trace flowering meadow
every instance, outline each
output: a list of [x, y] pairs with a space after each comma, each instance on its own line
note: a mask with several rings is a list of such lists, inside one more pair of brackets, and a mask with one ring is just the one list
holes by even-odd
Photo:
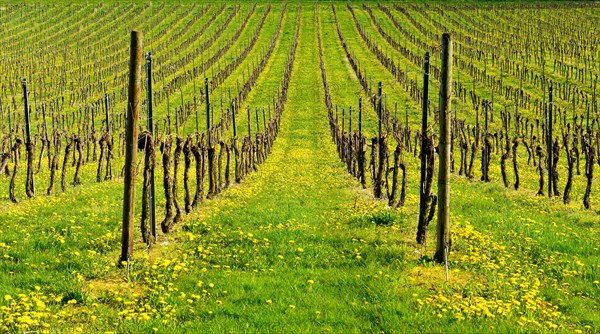
[[[28, 31], [41, 39], [42, 59], [55, 65], [30, 71], [55, 73], [63, 66], [70, 85], [57, 79], [47, 88], [35, 88], [39, 106], [53, 95], [74, 98], [63, 111], [82, 116], [68, 129], [59, 116], [49, 118], [59, 141], [57, 157], [65, 153], [56, 171], [37, 147], [36, 196], [26, 196], [26, 152], [20, 152], [22, 169], [11, 159], [0, 186], [0, 333], [420, 333], [600, 333], [600, 184], [597, 175], [587, 178], [585, 170], [573, 177], [572, 200], [565, 204], [561, 196], [537, 196], [540, 174], [535, 157], [530, 165], [524, 146], [516, 148], [521, 186], [517, 190], [502, 183], [501, 149], [496, 148], [490, 166], [491, 182], [480, 181], [479, 147], [473, 177], [458, 173], [459, 141], [454, 156], [457, 167], [450, 178], [452, 240], [447, 268], [435, 262], [436, 218], [427, 228], [427, 242], [418, 245], [420, 162], [417, 148], [402, 147], [401, 159], [406, 173], [405, 201], [399, 206], [373, 196], [373, 180], [358, 181], [351, 165], [340, 160], [340, 149], [332, 138], [343, 116], [348, 134], [358, 130], [358, 117], [348, 108], [363, 100], [362, 132], [375, 137], [378, 123], [373, 83], [383, 81], [387, 111], [400, 113], [389, 130], [389, 171], [393, 169], [395, 125], [413, 128], [411, 144], [415, 146], [420, 118], [417, 87], [422, 73], [409, 54], [419, 55], [443, 25], [456, 26], [458, 43], [468, 50], [470, 35], [482, 40], [500, 38], [467, 19], [472, 15], [490, 25], [496, 19], [483, 9], [453, 6], [444, 13], [442, 4], [314, 3], [123, 3], [88, 3], [0, 4], [1, 40], [6, 45], [25, 38], [20, 14], [34, 24]], [[118, 97], [126, 77], [127, 28], [146, 30], [148, 49], [155, 50], [156, 118], [156, 186], [157, 226], [166, 217], [170, 189], [174, 189], [176, 219], [168, 233], [159, 230], [152, 242], [141, 241], [144, 154], [139, 153], [133, 254], [130, 261], [120, 262], [124, 185], [121, 170], [125, 160], [119, 143], [119, 115], [126, 102]], [[216, 121], [211, 129], [222, 136], [215, 146], [217, 191], [208, 188], [213, 176], [194, 173], [191, 149], [175, 169], [165, 168], [165, 138], [198, 140], [197, 148], [209, 150], [197, 128], [206, 115], [203, 78], [208, 76]], [[108, 165], [91, 158], [91, 145], [80, 147], [86, 162], [76, 167], [75, 151], [64, 151], [66, 144], [80, 140], [68, 131], [83, 133], [93, 126], [109, 126], [114, 145]], [[489, 126], [503, 138], [500, 110], [515, 106], [486, 79], [478, 79], [480, 97], [498, 99], [496, 121]], [[0, 107], [3, 136], [18, 136], [3, 119], [24, 103], [4, 87]], [[566, 8], [546, 8], [541, 22], [568, 21], [578, 13], [593, 21], [599, 12], [584, 6], [560, 19]], [[16, 65], [16, 46], [0, 52], [0, 86], [7, 87]], [[257, 156], [237, 181], [238, 170], [236, 150], [247, 130], [250, 149], [240, 151]], [[453, 117], [479, 122], [470, 102], [459, 100]], [[498, 26], [512, 31], [516, 13], [499, 8]], [[198, 174], [208, 189], [192, 210], [189, 190], [200, 184]], [[556, 170], [562, 192], [569, 170], [564, 153]], [[94, 59], [66, 57], [87, 43]], [[468, 86], [477, 79], [476, 71], [464, 72], [454, 79]], [[115, 123], [99, 120], [105, 95]], [[34, 133], [43, 141], [45, 119], [35, 116]], [[475, 69], [487, 61], [455, 51]], [[64, 55], [50, 54], [52, 37], [61, 41]], [[524, 89], [533, 98], [543, 96], [533, 80]], [[504, 85], [518, 86], [520, 78], [503, 73]], [[432, 76], [431, 106], [438, 104], [437, 82]], [[50, 192], [52, 172], [66, 179]], [[583, 205], [588, 178], [591, 190], [589, 210]], [[485, 75], [500, 75], [502, 66], [495, 63]], [[523, 115], [537, 118], [534, 106], [521, 109]], [[111, 29], [116, 20], [127, 20], [127, 27]], [[83, 39], [81, 46], [67, 38], [72, 35]], [[73, 92], [89, 88], [89, 98]], [[592, 94], [587, 80], [580, 91]], [[510, 167], [506, 175], [512, 181], [516, 173]], [[8, 191], [14, 182], [16, 202]], [[532, 59], [531, 72], [541, 72]], [[431, 133], [439, 127], [432, 116]], [[162, 187], [171, 174], [174, 184]], [[104, 176], [111, 162], [112, 177]], [[597, 72], [598, 57], [591, 60]], [[581, 153], [581, 170], [587, 162]]]

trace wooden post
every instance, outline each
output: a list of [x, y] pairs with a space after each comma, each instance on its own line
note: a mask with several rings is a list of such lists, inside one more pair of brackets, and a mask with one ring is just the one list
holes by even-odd
[[13, 144], [13, 138], [12, 134], [13, 132], [11, 118], [11, 107], [9, 104], [7, 107], [8, 116], [9, 138], [9, 153], [11, 157], [11, 161], [15, 161], [13, 160], [17, 158], [13, 156], [13, 154], [11, 148]]
[[250, 106], [247, 106], [247, 118], [248, 122], [247, 126], [248, 130], [248, 137], [251, 138], [251, 123]]
[[[146, 56], [147, 64], [146, 63], [147, 75], [147, 103], [148, 107], [147, 128], [150, 133], [154, 136], [153, 125], [153, 117], [152, 74], [152, 55], [149, 51]], [[149, 214], [151, 235], [153, 236], [154, 240], [156, 240], [156, 218], [155, 211], [156, 213], [155, 204], [155, 172], [153, 167], [150, 171], [150, 210]], [[197, 126], [197, 119], [196, 124]]]
[[548, 123], [547, 132], [547, 155], [548, 177], [548, 197], [551, 198], [553, 193], [553, 147], [552, 149], [553, 141], [553, 136], [552, 132], [553, 124], [553, 89], [551, 82], [548, 88], [549, 98], [547, 108], [547, 117]]
[[210, 125], [211, 120], [210, 119], [210, 106], [209, 93], [209, 89], [208, 78], [205, 77], [205, 94], [206, 114], [206, 128], [207, 144], [209, 148], [211, 146]]
[[[194, 101], [196, 101], [196, 95], [197, 97], [196, 91], [197, 93], [196, 84], [196, 73], [195, 60], [196, 59], [192, 58], [192, 72], [193, 80], [192, 78], [193, 83]], [[198, 125], [198, 121], [196, 121], [196, 125]], [[198, 132], [198, 128], [197, 127], [196, 132]], [[197, 114], [197, 109], [196, 112]]]
[[379, 199], [383, 199], [383, 183], [384, 161], [384, 149], [382, 133], [382, 83], [378, 82], [377, 101], [378, 129], [378, 136], [377, 138], [379, 155], [378, 160], [378, 166], [375, 184], [374, 187], [374, 196]]
[[591, 108], [588, 105], [587, 112], [587, 119], [586, 124], [587, 130], [590, 134], [591, 132], [591, 130], [589, 126], [590, 110], [591, 109], [594, 111], [596, 104], [596, 88], [598, 79], [598, 75], [596, 73], [595, 79], [593, 85], [592, 100], [592, 104]]
[[598, 117], [598, 98], [596, 95], [596, 87], [598, 84], [598, 74], [596, 74], [596, 76], [594, 80], [594, 98], [592, 102], [592, 106], [594, 110], [594, 116]]
[[122, 246], [120, 262], [129, 261], [131, 257], [133, 249], [133, 238], [135, 209], [135, 175], [137, 148], [138, 128], [138, 123], [140, 107], [141, 83], [142, 51], [142, 33], [134, 29], [131, 33], [129, 76], [127, 116], [126, 133], [126, 148], [124, 178], [123, 220], [122, 241]]
[[22, 80], [22, 85], [24, 97], [24, 115], [26, 136], [25, 141], [26, 148], [27, 154], [27, 168], [26, 189], [26, 193], [29, 198], [35, 197], [35, 186], [33, 168], [34, 155], [33, 148], [33, 143], [31, 139], [30, 117], [29, 102], [28, 95], [27, 82], [24, 77]]
[[259, 121], [258, 108], [255, 108], [255, 114], [257, 130], [257, 133], [260, 132], [260, 125]]
[[485, 114], [484, 123], [484, 132], [487, 137], [488, 131], [488, 118], [490, 103], [487, 99], [483, 101]]
[[349, 110], [349, 129], [348, 131], [351, 135], [352, 131], [352, 108], [350, 105]]
[[[42, 105], [42, 109], [43, 127], [43, 134], [45, 139], [48, 143], [49, 146], [48, 130], [46, 117], [45, 106], [46, 105]], [[94, 131], [93, 116], [92, 117], [92, 131]], [[92, 109], [92, 116], [93, 114], [93, 110], [95, 109]]]
[[[378, 84], [378, 103], [377, 107], [378, 121], [378, 140], [381, 140], [382, 136], [382, 84], [380, 81]], [[380, 157], [380, 163], [383, 158], [384, 157]]]
[[425, 52], [424, 58], [423, 79], [422, 117], [421, 138], [421, 144], [420, 157], [421, 161], [419, 194], [420, 192], [419, 213], [419, 219], [417, 235], [417, 243], [422, 244], [426, 241], [427, 217], [427, 212], [428, 208], [427, 199], [429, 195], [426, 191], [426, 183], [428, 151], [427, 146], [428, 138], [428, 105], [429, 85], [430, 63], [430, 57], [429, 52]]
[[520, 120], [519, 111], [520, 97], [522, 90], [523, 75], [524, 61], [522, 56], [521, 68], [519, 72], [519, 90], [516, 96], [515, 117], [515, 135], [518, 136], [519, 134], [519, 118]]
[[344, 135], [345, 131], [345, 110], [346, 109], [342, 108], [342, 135]]
[[489, 163], [488, 158], [490, 154], [491, 147], [487, 145], [488, 141], [488, 118], [490, 102], [487, 100], [483, 100], [482, 103], [484, 110], [484, 128], [483, 145], [484, 147], [482, 157], [482, 180], [485, 182], [489, 182]]
[[359, 107], [358, 124], [359, 134], [362, 138], [362, 98], [359, 98]]
[[231, 104], [232, 119], [233, 135], [234, 138], [237, 138], [237, 133], [236, 120], [235, 105], [235, 101], [232, 101]]
[[[92, 132], [95, 132], [95, 110], [96, 108], [94, 107], [92, 108], [91, 109], [91, 128]], [[44, 125], [46, 130], [44, 131], [47, 131], [45, 113], [44, 106], [42, 109], [43, 113]], [[46, 136], [47, 138], [47, 135]]]
[[450, 147], [451, 143], [450, 132], [450, 118], [447, 116], [450, 110], [449, 105], [452, 94], [452, 44], [449, 33], [444, 33], [442, 37], [442, 58], [440, 85], [440, 104], [439, 108], [440, 112], [440, 131], [439, 154], [440, 161], [438, 177], [438, 210], [437, 233], [437, 243], [435, 259], [438, 263], [442, 263], [447, 260], [447, 253], [449, 249], [450, 241], [450, 189], [449, 185], [450, 165]]
[[109, 109], [109, 104], [108, 102], [109, 96], [106, 92], [105, 95], [105, 114], [106, 128], [107, 134], [110, 134], [110, 126]]

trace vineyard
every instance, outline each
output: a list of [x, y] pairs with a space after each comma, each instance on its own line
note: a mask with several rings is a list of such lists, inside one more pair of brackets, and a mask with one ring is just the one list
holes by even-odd
[[[270, 2], [90, 2], [62, 3], [0, 2], [0, 203], [0, 332], [32, 333], [229, 332], [469, 332], [538, 332], [591, 333], [600, 332], [600, 178], [600, 119], [597, 87], [600, 70], [600, 4], [593, 2], [471, 2], [465, 3], [357, 2], [290, 3]], [[124, 227], [130, 213], [133, 227]]]

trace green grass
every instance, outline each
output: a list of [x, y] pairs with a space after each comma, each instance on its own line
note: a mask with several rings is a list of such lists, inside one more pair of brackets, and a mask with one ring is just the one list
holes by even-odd
[[[280, 132], [269, 157], [259, 170], [185, 217], [170, 235], [159, 234], [156, 245], [147, 250], [136, 233], [136, 244], [131, 266], [119, 267], [122, 179], [95, 184], [95, 163], [84, 165], [82, 186], [68, 187], [67, 192], [46, 196], [40, 192], [47, 187], [48, 171], [37, 173], [38, 197], [27, 200], [21, 186], [18, 190], [19, 204], [10, 204], [6, 192], [2, 192], [0, 214], [0, 332], [61, 332], [175, 333], [216, 332], [457, 333], [596, 332], [600, 329], [600, 230], [597, 210], [581, 210], [582, 177], [576, 178], [573, 204], [566, 206], [559, 201], [534, 196], [536, 177], [534, 168], [521, 168], [524, 187], [517, 192], [499, 185], [499, 168], [491, 171], [494, 182], [487, 184], [452, 175], [451, 180], [451, 217], [453, 236], [448, 283], [443, 268], [431, 262], [435, 240], [435, 221], [429, 228], [427, 245], [416, 245], [415, 236], [418, 213], [418, 159], [409, 154], [405, 157], [408, 168], [408, 193], [406, 206], [394, 210], [372, 197], [371, 189], [363, 190], [338, 159], [329, 128], [319, 67], [315, 4], [305, 3], [302, 10], [300, 38]], [[358, 97], [366, 97], [346, 59], [335, 29], [330, 4], [322, 4], [319, 10], [326, 68], [334, 104], [356, 106]], [[294, 32], [298, 5], [289, 3], [281, 35], [271, 58], [245, 103], [260, 107], [270, 102], [272, 89], [280, 84]], [[360, 40], [345, 4], [335, 5], [349, 45], [375, 80], [384, 80], [390, 101], [405, 101], [408, 96]], [[257, 45], [240, 68], [244, 68], [272, 38], [281, 6], [275, 5]], [[260, 5], [238, 43], [246, 43], [265, 7]], [[374, 110], [366, 105], [366, 132], [374, 133]], [[371, 23], [358, 2], [354, 6], [364, 26]], [[164, 201], [161, 185], [157, 184], [160, 219]], [[240, 69], [227, 80], [224, 88], [242, 78]], [[235, 32], [235, 23], [222, 36], [227, 39]], [[186, 97], [193, 95], [190, 83], [183, 89]], [[7, 190], [9, 180], [2, 175], [0, 185]], [[250, 6], [244, 3], [239, 16], [243, 17]], [[174, 14], [164, 19], [164, 25], [178, 18]], [[380, 38], [374, 29], [369, 28], [371, 38]], [[24, 184], [24, 169], [17, 184]], [[598, 199], [597, 191], [591, 200], [594, 206]], [[115, 166], [122, 165], [122, 158], [116, 158]], [[162, 180], [162, 169], [157, 172], [157, 180]], [[231, 60], [233, 50], [224, 57]]]

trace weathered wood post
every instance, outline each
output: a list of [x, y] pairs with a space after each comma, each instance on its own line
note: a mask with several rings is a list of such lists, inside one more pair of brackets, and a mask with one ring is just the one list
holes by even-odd
[[429, 52], [425, 52], [424, 59], [422, 111], [421, 144], [420, 157], [421, 161], [420, 176], [420, 194], [419, 217], [417, 236], [417, 242], [421, 244], [425, 243], [426, 236], [428, 209], [427, 198], [429, 195], [426, 190], [427, 161], [428, 148], [427, 150], [428, 132], [428, 105], [429, 85], [430, 63], [430, 57]]
[[484, 110], [484, 131], [483, 142], [484, 148], [482, 156], [482, 176], [481, 180], [485, 182], [490, 182], [489, 175], [489, 159], [491, 155], [491, 146], [487, 144], [489, 143], [488, 134], [489, 134], [488, 127], [489, 112], [490, 102], [487, 100], [483, 100], [482, 102]]
[[383, 198], [383, 183], [384, 161], [384, 146], [382, 134], [382, 83], [378, 82], [377, 101], [378, 129], [378, 135], [377, 139], [379, 155], [378, 163], [378, 167], [374, 189], [374, 194], [376, 198], [381, 199]]
[[548, 197], [551, 198], [553, 193], [553, 146], [552, 148], [553, 142], [553, 94], [553, 87], [551, 82], [548, 88], [549, 98], [547, 108], [547, 117], [548, 123], [546, 143], [547, 143], [547, 155], [548, 177]]
[[195, 89], [196, 91], [195, 83], [195, 79], [194, 82], [194, 103], [195, 117], [195, 121], [196, 133], [199, 133], [199, 116], [197, 102], [196, 94]]
[[35, 197], [35, 188], [33, 168], [34, 160], [34, 145], [31, 139], [30, 119], [30, 115], [28, 93], [27, 82], [25, 78], [23, 78], [22, 83], [24, 103], [25, 134], [25, 141], [27, 156], [27, 164], [26, 187], [26, 195], [30, 198]]
[[350, 135], [352, 132], [352, 108], [350, 105], [349, 110], [349, 129], [348, 131]]
[[449, 105], [452, 93], [452, 44], [449, 33], [442, 34], [442, 58], [440, 85], [440, 132], [439, 155], [440, 161], [438, 177], [438, 210], [437, 233], [437, 248], [434, 258], [439, 263], [447, 262], [447, 257], [451, 241], [450, 238], [450, 190], [449, 184], [450, 166], [450, 146], [451, 142], [450, 133], [450, 118], [447, 116], [450, 110]]
[[208, 78], [205, 77], [205, 94], [206, 114], [206, 127], [207, 143], [209, 147], [211, 146], [210, 129], [210, 121], [211, 123], [210, 116], [210, 106], [209, 93], [209, 89]]
[[205, 93], [206, 115], [206, 127], [207, 149], [207, 158], [208, 162], [207, 165], [208, 177], [209, 185], [207, 194], [207, 198], [211, 198], [215, 195], [216, 189], [216, 185], [217, 179], [214, 171], [215, 169], [215, 149], [212, 143], [211, 118], [211, 110], [209, 88], [209, 82], [207, 77], [205, 77]]
[[359, 107], [358, 122], [358, 126], [359, 134], [362, 138], [362, 98], [359, 98]]
[[257, 133], [261, 132], [260, 131], [260, 125], [258, 112], [258, 108], [255, 108], [255, 116], [257, 129]]
[[105, 94], [105, 100], [104, 98], [105, 106], [105, 112], [106, 130], [107, 134], [110, 134], [110, 127], [109, 108], [109, 96], [106, 92]]
[[[152, 55], [149, 51], [146, 56], [147, 64], [147, 101], [148, 107], [147, 128], [150, 133], [154, 136], [153, 125], [153, 112], [152, 79]], [[156, 241], [156, 218], [155, 211], [156, 213], [155, 204], [155, 172], [153, 167], [150, 172], [150, 210], [149, 214], [150, 222], [150, 228], [152, 236]], [[197, 116], [196, 119], [196, 127], [197, 125]]]
[[346, 109], [342, 108], [342, 136], [344, 135], [345, 131], [345, 110]]
[[235, 105], [235, 101], [232, 101], [231, 104], [232, 122], [233, 134], [233, 138], [236, 139], [237, 137], [237, 131], [236, 118]]
[[[598, 76], [596, 73], [593, 85], [592, 98], [592, 104], [591, 108], [593, 111], [597, 111], [595, 110], [596, 106], [596, 90], [598, 78]], [[589, 120], [590, 108], [588, 108], [587, 111], [587, 120], [586, 125], [588, 132], [592, 132], [591, 131], [589, 128]]]
[[248, 123], [247, 125], [248, 133], [248, 137], [251, 138], [251, 115], [250, 106], [247, 106], [247, 119]]
[[138, 123], [140, 107], [142, 54], [142, 33], [134, 29], [131, 33], [130, 52], [129, 75], [128, 97], [126, 133], [126, 146], [124, 178], [123, 221], [122, 238], [122, 246], [120, 262], [129, 261], [131, 257], [133, 249], [133, 238], [135, 209], [135, 177], [138, 130]]
[[15, 157], [13, 155], [11, 148], [13, 144], [13, 134], [12, 136], [13, 131], [11, 119], [11, 106], [9, 105], [7, 106], [8, 120], [8, 124], [9, 130], [8, 128], [9, 136], [9, 153], [11, 156], [11, 161], [14, 161]]
[[366, 143], [362, 131], [362, 98], [359, 98], [359, 105], [358, 124], [359, 154], [358, 160], [359, 176], [362, 187], [366, 190], [366, 176], [365, 167], [366, 169], [365, 148]]

